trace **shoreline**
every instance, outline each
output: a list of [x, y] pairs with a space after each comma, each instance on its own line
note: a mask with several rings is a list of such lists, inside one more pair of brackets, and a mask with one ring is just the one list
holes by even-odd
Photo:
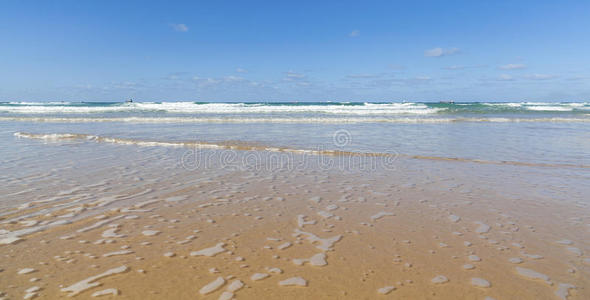
[[[33, 227], [32, 222], [72, 220], [71, 224], [60, 225], [26, 236], [18, 243], [0, 246], [5, 255], [0, 262], [3, 291], [13, 299], [26, 295], [25, 290], [38, 285], [40, 298], [67, 298], [69, 292], [60, 290], [80, 281], [125, 266], [125, 270], [96, 280], [102, 284], [81, 292], [75, 298], [90, 298], [93, 293], [111, 288], [117, 290], [117, 299], [157, 299], [163, 296], [181, 299], [201, 297], [199, 290], [220, 277], [224, 278], [224, 285], [204, 298], [218, 299], [233, 281], [240, 280], [245, 286], [231, 293], [239, 300], [264, 297], [329, 299], [334, 298], [369, 299], [380, 297], [427, 299], [486, 298], [559, 299], [555, 292], [565, 289], [573, 300], [587, 298], [590, 244], [581, 238], [588, 232], [587, 205], [534, 193], [535, 189], [498, 175], [511, 169], [514, 179], [524, 175], [534, 184], [535, 168], [490, 165], [480, 166], [478, 170], [442, 161], [399, 160], [395, 171], [375, 170], [367, 172], [309, 168], [297, 170], [231, 170], [220, 168], [189, 170], [177, 166], [180, 150], [142, 149], [110, 161], [99, 155], [104, 149], [91, 146], [95, 158], [84, 164], [101, 168], [63, 171], [48, 176], [66, 182], [76, 178], [85, 183], [57, 189], [50, 180], [23, 194], [14, 194], [11, 198], [38, 196], [39, 201], [55, 198], [50, 202], [34, 203], [17, 211], [18, 216], [51, 208], [52, 212], [1, 225], [9, 231]], [[282, 286], [278, 283], [294, 277], [304, 278], [306, 286]], [[220, 252], [211, 257], [190, 255], [220, 244]], [[548, 276], [551, 284], [531, 277], [530, 270]], [[17, 275], [24, 268], [34, 269], [33, 273]], [[83, 180], [76, 175], [82, 171], [91, 177]], [[444, 276], [448, 281], [435, 284], [437, 276]], [[572, 284], [576, 289], [564, 288], [559, 284]], [[520, 263], [509, 262], [518, 256]], [[488, 175], [498, 182], [488, 182]], [[2, 221], [15, 217], [4, 215]]]

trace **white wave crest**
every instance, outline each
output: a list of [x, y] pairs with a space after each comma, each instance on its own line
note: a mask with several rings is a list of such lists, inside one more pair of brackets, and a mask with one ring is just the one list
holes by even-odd
[[446, 109], [442, 108], [430, 108], [424, 104], [416, 103], [397, 103], [353, 105], [294, 105], [290, 104], [278, 105], [235, 103], [210, 103], [202, 104], [190, 102], [164, 102], [162, 103], [129, 103], [104, 106], [80, 105], [72, 105], [36, 104], [0, 106], [0, 112], [20, 114], [77, 114], [100, 113], [127, 112], [159, 112], [193, 114], [261, 114], [284, 113], [312, 113], [346, 115], [384, 115], [417, 114], [421, 115], [434, 114]]
[[59, 134], [55, 133], [51, 134], [33, 134], [18, 132], [14, 132], [14, 136], [21, 138], [31, 138], [35, 139], [52, 140], [76, 139], [78, 136], [74, 134]]
[[356, 117], [298, 118], [281, 117], [267, 118], [244, 118], [236, 117], [220, 118], [198, 117], [121, 117], [115, 118], [93, 117], [86, 118], [68, 117], [0, 117], [0, 121], [52, 123], [106, 123], [113, 122], [143, 124], [185, 124], [212, 123], [243, 124], [266, 123], [289, 124], [312, 124], [316, 123], [325, 124], [377, 123], [420, 124], [454, 123], [465, 122], [512, 123], [541, 123], [545, 122], [554, 123], [583, 123], [590, 122], [589, 114], [585, 114], [584, 116], [572, 118], [553, 117], [545, 118], [521, 118], [499, 117], [485, 117], [479, 118], [459, 117], [438, 118], [428, 117], [402, 117], [392, 118], [370, 117]]
[[538, 111], [573, 111], [573, 108], [571, 107], [559, 106], [527, 106], [526, 108], [527, 110]]

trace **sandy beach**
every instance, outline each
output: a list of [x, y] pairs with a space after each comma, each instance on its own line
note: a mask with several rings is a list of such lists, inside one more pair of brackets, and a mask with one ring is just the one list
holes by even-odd
[[81, 1], [77, 0], [39, 1], [5, 0], [0, 2], [0, 300], [32, 299], [213, 300], [251, 299], [360, 300], [400, 299], [421, 300], [590, 300], [590, 17], [590, 1], [185, 1]]
[[[160, 299], [270, 299], [457, 299], [458, 294], [463, 299], [584, 299], [589, 297], [590, 245], [584, 237], [589, 233], [588, 208], [585, 203], [555, 198], [551, 193], [552, 185], [541, 173], [548, 168], [400, 158], [386, 168], [376, 159], [369, 170], [354, 164], [343, 170], [338, 164], [327, 167], [311, 157], [294, 156], [295, 165], [305, 159], [313, 161], [302, 168], [272, 168], [254, 161], [250, 157], [265, 158], [266, 152], [236, 151], [234, 161], [250, 161], [248, 165], [229, 167], [214, 163], [206, 167], [196, 167], [183, 160], [188, 149], [99, 144], [77, 146], [76, 161], [56, 144], [48, 143], [39, 163], [17, 178], [3, 177], [3, 198], [16, 206], [2, 208], [0, 279], [3, 295], [11, 299], [39, 297], [45, 299], [75, 298]], [[207, 150], [207, 154], [220, 158], [221, 150]], [[43, 163], [54, 165], [62, 167], [48, 170]], [[347, 157], [331, 156], [334, 161], [344, 161]], [[535, 186], [544, 183], [543, 191]]]

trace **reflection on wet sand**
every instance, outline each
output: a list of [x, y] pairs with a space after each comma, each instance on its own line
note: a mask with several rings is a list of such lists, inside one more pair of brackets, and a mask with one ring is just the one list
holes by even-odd
[[[0, 224], [2, 293], [11, 298], [112, 297], [123, 299], [188, 299], [203, 297], [214, 299], [306, 298], [321, 299], [336, 298], [367, 299], [390, 297], [409, 299], [491, 299], [584, 299], [589, 297], [590, 244], [585, 237], [590, 229], [587, 202], [580, 201], [589, 188], [583, 185], [562, 185], [559, 178], [546, 176], [547, 168], [527, 165], [460, 163], [444, 160], [397, 158], [394, 168], [355, 169], [321, 168], [312, 163], [303, 168], [268, 169], [258, 165], [230, 169], [219, 162], [205, 168], [183, 168], [181, 159], [188, 149], [93, 143], [62, 145], [31, 142], [46, 150], [11, 162], [10, 168], [21, 170], [0, 178], [3, 197]], [[236, 151], [239, 159], [254, 151]], [[258, 155], [270, 155], [268, 151], [257, 151]]]

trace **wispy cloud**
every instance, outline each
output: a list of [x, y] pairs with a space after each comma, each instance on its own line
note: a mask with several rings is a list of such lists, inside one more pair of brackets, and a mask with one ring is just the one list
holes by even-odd
[[577, 75], [579, 76], [573, 76], [566, 78], [566, 80], [571, 81], [577, 81], [586, 79], [589, 77], [581, 76]]
[[546, 80], [553, 79], [558, 77], [557, 75], [545, 74], [528, 74], [530, 75], [525, 75], [524, 78], [534, 80]]
[[377, 78], [371, 79], [367, 81], [363, 81], [359, 80], [355, 81], [357, 87], [368, 88], [383, 88], [383, 89], [395, 87], [407, 87], [422, 86], [434, 82], [436, 79], [430, 76], [422, 75], [421, 76], [409, 77], [395, 77]]
[[499, 69], [507, 70], [511, 70], [522, 69], [526, 68], [526, 65], [524, 64], [505, 64], [507, 65], [503, 65], [499, 66]]
[[442, 69], [451, 70], [461, 70], [466, 68], [465, 66], [455, 65], [451, 66], [445, 67]]
[[429, 57], [439, 57], [453, 55], [461, 53], [459, 48], [442, 48], [438, 47], [436, 48], [435, 48], [424, 51], [424, 56]]
[[246, 69], [240, 68], [236, 68], [236, 72], [241, 73], [247, 73], [248, 71]]
[[501, 74], [497, 79], [497, 80], [502, 81], [512, 81], [514, 80], [513, 76], [506, 74]]
[[190, 74], [186, 72], [172, 72], [174, 73], [170, 73], [164, 77], [162, 78], [165, 80], [172, 80], [172, 81], [184, 79], [183, 78], [188, 75]]
[[455, 65], [444, 67], [441, 69], [450, 70], [457, 70], [470, 69], [483, 68], [487, 67], [487, 65], [481, 64], [479, 65]]
[[354, 37], [352, 38], [360, 36], [360, 30], [353, 30], [353, 31], [349, 33], [349, 37]]
[[180, 23], [178, 24], [170, 24], [170, 25], [173, 29], [174, 30], [178, 32], [188, 32], [189, 30], [188, 26], [184, 24], [180, 24]]
[[118, 90], [123, 91], [138, 91], [146, 87], [147, 86], [143, 83], [132, 81], [124, 81], [120, 82], [111, 82], [101, 87], [102, 91], [114, 91]]
[[192, 82], [196, 84], [200, 88], [225, 88], [241, 86], [261, 86], [261, 83], [249, 80], [242, 77], [229, 75], [231, 76], [226, 76], [217, 78], [194, 76], [191, 78]]
[[347, 77], [345, 78], [354, 79], [368, 79], [379, 78], [383, 76], [383, 74], [350, 74], [345, 76]]
[[292, 81], [304, 79], [306, 78], [306, 75], [304, 74], [293, 71], [287, 71], [285, 77], [286, 80]]
[[285, 72], [285, 76], [282, 81], [283, 83], [296, 86], [304, 87], [312, 85], [312, 83], [309, 79], [305, 74], [293, 71], [289, 71]]

